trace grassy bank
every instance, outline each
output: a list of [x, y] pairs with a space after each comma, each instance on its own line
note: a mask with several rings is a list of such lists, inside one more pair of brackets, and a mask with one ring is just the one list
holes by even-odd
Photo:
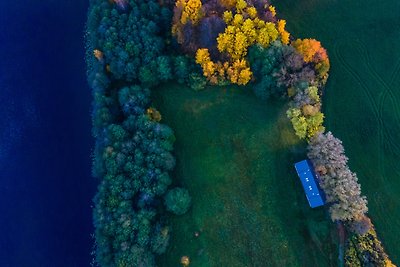
[[285, 114], [287, 106], [283, 102], [275, 101], [264, 103], [256, 99], [249, 89], [238, 89], [234, 87], [221, 88], [217, 87], [197, 92], [172, 83], [153, 91], [154, 103], [163, 115], [163, 120], [174, 129], [176, 136], [175, 152], [177, 159], [174, 178], [177, 183], [188, 188], [193, 198], [193, 206], [189, 212], [181, 217], [172, 218], [173, 234], [167, 253], [160, 260], [161, 266], [178, 266], [180, 257], [186, 255], [190, 257], [192, 266], [336, 266], [337, 260], [336, 248], [331, 233], [334, 229], [323, 209], [310, 210], [300, 184], [293, 167], [295, 161], [303, 159], [305, 155], [304, 144], [298, 142], [288, 121]]

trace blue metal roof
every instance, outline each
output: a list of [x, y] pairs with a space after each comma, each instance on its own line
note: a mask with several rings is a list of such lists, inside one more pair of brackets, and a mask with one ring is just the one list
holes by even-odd
[[311, 208], [319, 207], [320, 206], [324, 205], [324, 199], [323, 194], [320, 190], [315, 179], [316, 177], [313, 170], [311, 162], [307, 160], [303, 160], [295, 164], [295, 168], [301, 181], [308, 201]]

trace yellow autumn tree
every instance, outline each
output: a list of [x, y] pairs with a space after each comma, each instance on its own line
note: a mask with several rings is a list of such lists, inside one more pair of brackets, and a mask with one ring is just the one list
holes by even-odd
[[255, 19], [256, 18], [258, 14], [257, 15], [257, 10], [256, 8], [251, 6], [252, 7], [247, 7], [246, 9], [246, 13], [248, 14], [251, 19]]
[[286, 45], [290, 42], [289, 41], [290, 34], [285, 30], [286, 22], [285, 20], [279, 20], [277, 23], [277, 29], [280, 35], [282, 43]]
[[176, 2], [176, 6], [182, 10], [182, 13], [180, 18], [180, 22], [181, 24], [185, 24], [190, 20], [193, 24], [197, 24], [198, 22], [202, 17], [203, 16], [202, 11], [202, 4], [201, 0], [177, 0]]
[[250, 18], [244, 19], [243, 14], [237, 14], [233, 15], [231, 11], [226, 11], [223, 16], [225, 22], [228, 25], [223, 33], [219, 34], [217, 38], [217, 47], [220, 52], [227, 52], [233, 61], [244, 58], [247, 54], [247, 51], [250, 46], [256, 43], [266, 47], [273, 41], [277, 39], [279, 34], [274, 24], [269, 22], [265, 22], [257, 18]]
[[246, 61], [247, 60], [241, 59], [237, 59], [239, 60], [234, 61], [232, 65], [228, 68], [227, 72], [230, 82], [234, 84], [243, 85], [247, 84], [250, 80], [252, 76], [252, 72], [250, 70]]
[[230, 10], [224, 12], [223, 17], [224, 20], [227, 25], [224, 32], [219, 34], [217, 38], [217, 47], [219, 52], [228, 54], [231, 60], [227, 71], [228, 77], [231, 83], [243, 85], [251, 80], [252, 74], [245, 57], [247, 56], [248, 48], [252, 45], [259, 44], [266, 48], [271, 42], [276, 40], [279, 36], [279, 33], [274, 23], [263, 21], [257, 17], [257, 11], [253, 6], [249, 6], [244, 0], [238, 0], [236, 3], [236, 15]]
[[196, 53], [196, 63], [200, 64], [203, 70], [203, 73], [205, 77], [212, 77], [214, 74], [216, 70], [214, 65], [215, 65], [211, 60], [210, 55], [208, 49], [204, 49], [206, 48], [202, 49], [198, 49]]
[[225, 80], [227, 71], [229, 67], [229, 65], [227, 62], [223, 63], [219, 62], [213, 62], [210, 57], [210, 55], [208, 49], [204, 48], [200, 49], [198, 49], [196, 53], [196, 63], [200, 65], [202, 67], [203, 75], [209, 80], [211, 84], [218, 84], [219, 81], [224, 80]]
[[204, 15], [202, 9], [202, 4], [201, 0], [176, 0], [176, 9], [179, 12], [175, 12], [173, 20], [174, 22], [172, 26], [172, 33], [177, 39], [178, 43], [183, 43], [184, 38], [183, 33], [183, 26], [190, 21], [194, 25], [196, 25]]
[[246, 1], [244, 0], [237, 0], [236, 4], [235, 8], [236, 6], [236, 12], [238, 13], [242, 13], [247, 6], [248, 6]]
[[275, 18], [276, 15], [276, 10], [274, 6], [270, 5], [268, 8], [271, 13]]
[[161, 121], [162, 117], [159, 111], [153, 107], [151, 107], [146, 110], [146, 112], [147, 116], [151, 119], [150, 120], [158, 122]]
[[324, 117], [323, 113], [319, 111], [315, 111], [312, 115], [304, 114], [302, 110], [298, 108], [292, 108], [287, 111], [287, 116], [290, 120], [297, 136], [301, 139], [305, 138], [310, 139], [319, 132], [323, 131], [324, 127], [322, 126]]

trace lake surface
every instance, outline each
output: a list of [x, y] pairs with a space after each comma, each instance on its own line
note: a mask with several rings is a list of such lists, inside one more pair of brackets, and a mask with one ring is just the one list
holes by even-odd
[[369, 214], [377, 228], [377, 232], [394, 264], [400, 264], [400, 247], [397, 243], [400, 239], [400, 168], [398, 162], [400, 158], [400, 89], [400, 2], [393, 0], [378, 1], [300, 0], [274, 0], [279, 15], [287, 20], [287, 28], [293, 35], [303, 38], [314, 38], [320, 40], [328, 52], [331, 62], [331, 69], [324, 99], [324, 108], [327, 128], [343, 141], [348, 156], [351, 169], [357, 173], [364, 193], [369, 201]]
[[95, 191], [95, 181], [91, 176], [90, 168], [91, 162], [90, 154], [92, 146], [90, 110], [91, 96], [86, 81], [83, 38], [87, 7], [87, 1], [63, 1], [49, 0], [39, 1], [0, 1], [0, 191], [0, 266], [20, 267], [89, 266], [91, 261], [92, 240], [91, 201]]

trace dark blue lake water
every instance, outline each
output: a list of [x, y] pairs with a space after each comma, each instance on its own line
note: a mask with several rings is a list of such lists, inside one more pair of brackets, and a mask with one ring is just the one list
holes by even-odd
[[96, 184], [90, 172], [92, 146], [90, 113], [91, 103], [90, 91], [86, 83], [86, 77], [84, 57], [84, 27], [88, 1], [28, 0], [24, 1], [0, 1], [0, 267], [90, 266], [93, 242], [92, 237], [91, 206]]

